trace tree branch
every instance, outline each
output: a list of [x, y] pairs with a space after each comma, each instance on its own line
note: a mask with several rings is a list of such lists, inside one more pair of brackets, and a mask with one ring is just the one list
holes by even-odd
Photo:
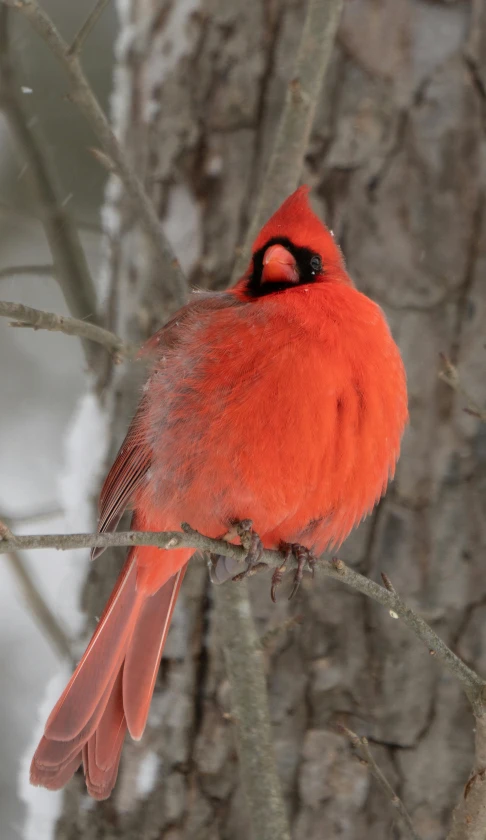
[[5, 540], [9, 541], [10, 547], [6, 553], [6, 558], [15, 579], [25, 598], [28, 607], [56, 651], [62, 659], [68, 659], [73, 662], [71, 646], [67, 635], [59, 621], [49, 607], [31, 575], [29, 570], [16, 547], [17, 539], [13, 534], [4, 519], [0, 519], [0, 545], [3, 545]]
[[125, 343], [116, 335], [105, 329], [89, 322], [35, 309], [15, 302], [0, 301], [0, 317], [9, 317], [15, 319], [10, 325], [16, 327], [29, 327], [36, 329], [61, 332], [65, 334], [77, 336], [86, 341], [94, 342], [105, 347], [108, 351], [124, 358], [133, 359], [136, 355], [139, 348]]
[[10, 549], [6, 554], [7, 561], [28, 606], [30, 611], [50, 642], [57, 654], [63, 659], [74, 661], [70, 643], [67, 635], [57, 618], [48, 606], [44, 598], [41, 594], [22, 557], [17, 551]]
[[290, 833], [274, 758], [271, 725], [269, 716], [264, 661], [261, 642], [256, 632], [248, 597], [246, 580], [234, 587], [222, 586], [218, 588], [218, 603], [217, 620], [220, 627], [220, 637], [229, 639], [229, 643], [223, 646], [227, 674], [231, 686], [232, 714], [238, 731], [239, 753], [242, 776], [251, 810], [250, 821], [254, 828], [254, 837], [264, 840], [290, 840]]
[[55, 277], [55, 266], [50, 264], [28, 264], [22, 265], [8, 266], [0, 269], [0, 279], [6, 279], [17, 276], [29, 275], [36, 276], [46, 276]]
[[411, 819], [403, 803], [395, 792], [376, 762], [370, 750], [368, 740], [364, 737], [360, 738], [357, 734], [343, 725], [336, 727], [347, 736], [358, 755], [361, 755], [360, 761], [369, 767], [370, 772], [377, 782], [395, 809], [402, 822], [408, 837], [412, 840], [421, 840], [414, 828]]
[[302, 623], [303, 617], [302, 615], [292, 615], [284, 621], [268, 629], [260, 638], [260, 643], [263, 650], [266, 651], [272, 647], [274, 641], [285, 632], [292, 630]]
[[35, 509], [31, 511], [28, 511], [22, 514], [10, 514], [5, 517], [12, 525], [22, 525], [27, 523], [31, 524], [37, 522], [41, 522], [61, 516], [63, 512], [62, 508], [58, 507], [51, 507], [53, 508], [39, 509]]
[[14, 8], [22, 13], [45, 42], [65, 70], [71, 87], [70, 97], [88, 121], [107, 155], [111, 159], [137, 214], [141, 224], [160, 261], [160, 268], [176, 301], [181, 304], [186, 300], [187, 283], [169, 244], [164, 235], [155, 209], [140, 180], [131, 167], [126, 154], [120, 145], [83, 72], [77, 51], [73, 51], [64, 40], [47, 13], [41, 8], [36, 0], [2, 0], [3, 4]]
[[475, 738], [475, 757], [473, 769], [464, 790], [463, 794], [453, 812], [451, 830], [446, 840], [483, 840], [486, 836], [486, 713], [482, 717], [476, 717]]
[[286, 98], [268, 167], [265, 174], [257, 205], [241, 253], [236, 262], [234, 279], [238, 279], [246, 268], [252, 243], [265, 223], [282, 202], [296, 189], [301, 174], [304, 157], [307, 150], [320, 92], [328, 67], [343, 6], [343, 0], [308, 0], [308, 7], [292, 77], [287, 87]]
[[[6, 117], [15, 142], [27, 164], [28, 170], [39, 207], [41, 219], [54, 263], [54, 270], [70, 312], [77, 318], [90, 318], [96, 322], [97, 299], [86, 259], [76, 230], [59, 197], [60, 192], [54, 172], [48, 160], [46, 149], [42, 147], [39, 138], [30, 128], [16, 93], [15, 78], [9, 55], [8, 18], [9, 11], [5, 5], [0, 5], [0, 107]], [[92, 344], [83, 341], [83, 349], [89, 366], [94, 368], [98, 351]]]
[[477, 418], [482, 422], [486, 422], [486, 410], [480, 407], [477, 402], [473, 400], [461, 383], [460, 377], [457, 368], [444, 353], [440, 353], [443, 368], [439, 372], [439, 378], [447, 384], [450, 388], [454, 390], [465, 398], [467, 406], [463, 411]]
[[459, 658], [448, 647], [429, 625], [406, 604], [395, 591], [386, 575], [382, 575], [386, 587], [379, 585], [349, 568], [343, 561], [334, 557], [329, 563], [324, 573], [335, 579], [339, 579], [354, 589], [370, 597], [389, 609], [390, 615], [393, 619], [401, 618], [414, 633], [443, 664], [461, 683], [475, 714], [483, 715], [486, 696], [486, 683]]
[[[320, 558], [315, 566], [322, 574], [344, 583], [353, 589], [373, 599], [389, 610], [392, 618], [401, 618], [404, 622], [425, 645], [460, 682], [476, 714], [484, 715], [484, 700], [486, 696], [486, 682], [451, 651], [430, 626], [413, 610], [405, 603], [391, 586], [389, 579], [384, 576], [388, 586], [382, 586], [354, 571], [341, 560]], [[143, 545], [168, 550], [179, 548], [188, 548], [225, 556], [244, 564], [248, 551], [241, 546], [234, 545], [221, 539], [215, 539], [202, 535], [183, 522], [183, 531], [159, 532], [121, 532], [97, 534], [34, 535], [2, 537], [0, 530], [0, 554], [16, 549], [47, 549], [70, 550], [78, 548]], [[264, 549], [260, 561], [271, 569], [281, 565], [286, 556], [282, 551]], [[298, 567], [295, 559], [291, 558], [286, 565], [289, 570]], [[215, 593], [223, 591], [224, 586], [215, 586]], [[230, 590], [243, 588], [240, 584]], [[486, 765], [486, 748], [484, 754]]]
[[83, 48], [85, 42], [90, 33], [95, 26], [110, 0], [97, 0], [95, 5], [76, 35], [68, 51], [69, 56], [79, 56]]
[[[36, 208], [19, 208], [12, 205], [5, 201], [0, 196], [0, 214], [10, 217], [15, 216], [23, 220], [34, 221], [42, 223], [41, 213], [36, 212]], [[76, 218], [75, 223], [76, 229], [99, 235], [103, 232], [100, 224], [95, 221], [89, 221], [88, 219]], [[1, 7], [2, 0], [0, 0]], [[52, 272], [54, 275], [54, 268]]]

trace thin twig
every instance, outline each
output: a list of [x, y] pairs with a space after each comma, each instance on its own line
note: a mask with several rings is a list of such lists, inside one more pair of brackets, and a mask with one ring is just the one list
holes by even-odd
[[256, 206], [241, 254], [236, 261], [234, 279], [239, 278], [247, 266], [252, 244], [261, 228], [285, 198], [296, 189], [301, 174], [304, 157], [307, 150], [320, 92], [328, 67], [343, 6], [343, 0], [309, 0], [301, 38], [292, 77], [288, 85], [284, 107], [277, 130], [275, 142]]
[[[46, 149], [40, 142], [39, 135], [31, 130], [16, 92], [17, 88], [9, 54], [8, 19], [9, 11], [3, 3], [0, 7], [0, 107], [5, 115], [16, 144], [28, 166], [28, 171], [37, 200], [41, 219], [54, 263], [55, 274], [60, 285], [69, 310], [74, 317], [82, 319], [88, 317], [95, 322], [97, 304], [95, 291], [83, 249], [76, 230], [60, 198], [60, 192], [54, 169], [49, 162]], [[95, 367], [98, 350], [93, 344], [82, 342], [88, 365]]]
[[486, 715], [476, 718], [475, 726], [475, 753], [474, 764], [471, 774], [458, 803], [453, 812], [451, 830], [446, 840], [483, 840], [486, 836]]
[[111, 158], [101, 150], [93, 147], [89, 149], [94, 159], [100, 164], [111, 174], [116, 174], [116, 167], [114, 163]]
[[[316, 567], [321, 573], [345, 584], [378, 602], [402, 620], [426, 646], [460, 682], [477, 715], [483, 715], [486, 695], [486, 682], [449, 649], [445, 643], [425, 621], [401, 599], [395, 591], [391, 591], [349, 568], [342, 560], [321, 558], [317, 562]], [[8, 539], [0, 540], [0, 554], [13, 549], [47, 549], [70, 550], [78, 548], [140, 545], [157, 547], [161, 549], [192, 548], [233, 558], [243, 564], [247, 553], [243, 547], [228, 543], [224, 540], [207, 537], [184, 524], [184, 531], [156, 532], [122, 532], [98, 534], [68, 534], [15, 536], [13, 541]], [[286, 555], [281, 551], [265, 549], [260, 560], [271, 569], [281, 565]], [[291, 557], [286, 565], [289, 570], [296, 568], [296, 561]], [[224, 586], [215, 586], [215, 594], [222, 590]]]
[[77, 336], [87, 341], [94, 342], [104, 347], [110, 352], [124, 358], [133, 359], [136, 355], [139, 348], [125, 343], [116, 335], [105, 329], [89, 322], [36, 309], [15, 302], [0, 301], [0, 317], [7, 317], [15, 319], [10, 326], [19, 327], [29, 327], [36, 329], [61, 332], [65, 334]]
[[364, 737], [360, 738], [357, 734], [343, 725], [336, 727], [347, 736], [354, 748], [361, 757], [361, 761], [368, 766], [370, 772], [378, 783], [396, 811], [401, 820], [406, 831], [407, 836], [413, 840], [420, 840], [420, 836], [416, 833], [411, 819], [402, 801], [395, 792], [376, 762], [370, 750], [368, 740]]
[[113, 163], [137, 214], [138, 218], [160, 261], [160, 269], [177, 303], [184, 303], [187, 290], [187, 283], [169, 244], [164, 235], [155, 208], [142, 183], [130, 165], [127, 155], [120, 145], [84, 74], [78, 55], [72, 52], [48, 15], [39, 5], [37, 0], [2, 0], [2, 3], [18, 10], [26, 17], [64, 68], [68, 77], [71, 89], [70, 98], [78, 107], [88, 121], [106, 153]]
[[22, 265], [8, 266], [0, 269], [0, 280], [18, 276], [48, 276], [53, 277], [55, 274], [55, 267], [51, 264], [28, 264]]
[[478, 403], [471, 397], [461, 383], [459, 374], [457, 368], [450, 360], [445, 353], [441, 353], [440, 356], [443, 364], [443, 368], [439, 373], [439, 378], [447, 384], [451, 388], [463, 396], [467, 403], [467, 405], [464, 411], [486, 423], [486, 410], [480, 407]]
[[15, 578], [23, 593], [29, 608], [55, 649], [63, 659], [67, 658], [73, 661], [71, 647], [67, 635], [59, 622], [50, 609], [33, 579], [18, 550], [18, 539], [9, 528], [4, 519], [0, 519], [0, 545], [8, 545], [5, 555]]
[[95, 26], [104, 10], [110, 1], [111, 0], [97, 0], [97, 2], [74, 38], [72, 43], [68, 50], [68, 54], [71, 56], [79, 56], [83, 48], [85, 42], [90, 33]]
[[29, 523], [29, 524], [51, 520], [59, 517], [63, 515], [63, 510], [60, 506], [43, 509], [37, 509], [19, 514], [10, 514], [6, 517], [12, 525], [17, 526]]
[[5, 555], [15, 578], [25, 598], [27, 605], [56, 652], [60, 655], [61, 659], [67, 659], [73, 662], [74, 658], [68, 636], [57, 618], [48, 606], [24, 561], [18, 551], [11, 550]]
[[4, 520], [0, 519], [0, 541], [8, 541], [12, 549], [17, 545], [16, 538], [9, 527], [7, 525]]
[[260, 643], [263, 650], [268, 650], [272, 645], [276, 638], [290, 630], [294, 629], [302, 622], [303, 616], [301, 615], [295, 615], [276, 625], [265, 632], [260, 638]]
[[[42, 222], [41, 214], [36, 212], [35, 208], [21, 209], [0, 198], [0, 214], [10, 217], [14, 215], [20, 219], [29, 222]], [[96, 221], [92, 221], [85, 219], [76, 218], [75, 225], [78, 230], [89, 232], [99, 236], [103, 232], [100, 224], [96, 223]], [[1, 5], [2, 0], [0, 0]]]
[[377, 601], [389, 610], [390, 616], [395, 619], [400, 618], [426, 646], [461, 683], [475, 714], [480, 715], [485, 713], [484, 702], [486, 698], [486, 683], [459, 658], [448, 647], [429, 625], [403, 601], [394, 589], [390, 590], [379, 585], [351, 569], [341, 560], [335, 557], [331, 561], [319, 560], [319, 567], [326, 575], [342, 581], [351, 587]]

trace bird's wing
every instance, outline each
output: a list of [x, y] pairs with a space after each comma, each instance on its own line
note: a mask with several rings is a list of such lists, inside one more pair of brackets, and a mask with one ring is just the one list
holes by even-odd
[[[151, 462], [151, 452], [144, 439], [142, 422], [148, 397], [144, 394], [115, 460], [104, 482], [99, 499], [99, 514], [98, 533], [114, 531], [136, 490], [145, 478]], [[196, 320], [213, 311], [242, 305], [238, 298], [232, 293], [198, 291], [193, 293], [189, 302], [177, 312], [169, 322], [145, 343], [140, 352], [140, 357], [157, 360], [166, 351], [175, 347], [184, 333], [184, 328], [191, 319]], [[101, 547], [92, 549], [92, 559], [97, 558], [105, 549]]]

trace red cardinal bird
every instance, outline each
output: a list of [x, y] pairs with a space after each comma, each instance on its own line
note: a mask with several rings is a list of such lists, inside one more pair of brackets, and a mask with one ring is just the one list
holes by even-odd
[[[114, 530], [127, 506], [134, 508], [132, 528], [150, 531], [178, 530], [183, 520], [211, 538], [227, 534], [233, 522], [250, 519], [265, 548], [297, 543], [318, 553], [343, 541], [353, 527], [373, 508], [393, 474], [407, 417], [406, 381], [402, 362], [380, 307], [354, 288], [333, 237], [309, 207], [306, 187], [301, 187], [284, 202], [258, 235], [247, 272], [230, 291], [217, 293], [199, 292], [145, 347], [155, 360], [136, 415], [101, 492], [99, 532]], [[170, 620], [192, 550], [180, 549], [164, 552], [152, 547], [133, 547], [129, 551], [126, 563], [84, 656], [50, 716], [32, 762], [31, 782], [52, 789], [62, 788], [83, 762], [88, 792], [98, 800], [108, 797], [115, 783], [126, 729], [135, 740], [143, 734]]]

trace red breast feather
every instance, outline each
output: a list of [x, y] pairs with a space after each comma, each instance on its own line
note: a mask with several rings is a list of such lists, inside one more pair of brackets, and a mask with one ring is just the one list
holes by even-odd
[[161, 522], [186, 520], [205, 534], [217, 536], [226, 530], [230, 519], [250, 517], [266, 546], [276, 546], [281, 541], [303, 540], [320, 550], [329, 544], [339, 544], [382, 494], [394, 470], [407, 413], [405, 375], [401, 360], [380, 308], [347, 283], [317, 283], [205, 315], [186, 321], [182, 340], [160, 360], [150, 381], [146, 428], [147, 441], [152, 453], [150, 479], [138, 492], [135, 504], [147, 512], [147, 527], [157, 528]]

